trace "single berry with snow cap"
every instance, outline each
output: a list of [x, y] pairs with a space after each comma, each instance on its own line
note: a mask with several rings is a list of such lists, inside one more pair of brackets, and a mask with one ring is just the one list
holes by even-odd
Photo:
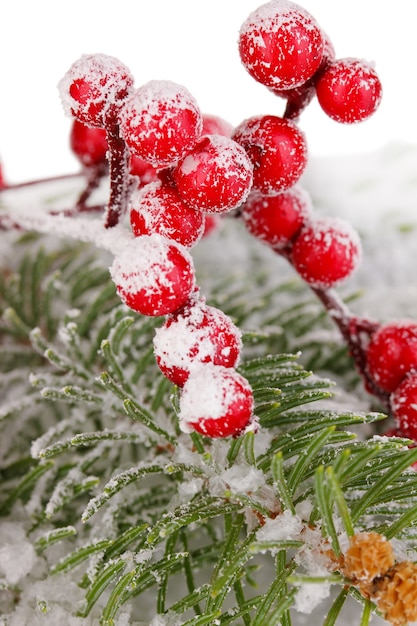
[[212, 213], [221, 213], [230, 211], [240, 205], [248, 196], [252, 183], [252, 165], [244, 149], [237, 143], [231, 139], [222, 135], [205, 135], [193, 149], [189, 151], [174, 170], [172, 175], [179, 194], [188, 205], [194, 209]]
[[88, 127], [75, 119], [72, 125], [70, 135], [70, 147], [81, 163], [86, 167], [90, 167], [101, 164], [106, 162], [108, 147], [106, 132], [104, 129], [96, 127]]
[[180, 427], [186, 432], [195, 431], [213, 438], [222, 438], [232, 436], [239, 436], [249, 426], [253, 423], [253, 412], [254, 404], [252, 390], [247, 380], [234, 369], [227, 368], [210, 364], [205, 364], [192, 371], [182, 390], [179, 408]]
[[319, 104], [325, 113], [335, 121], [348, 124], [356, 123], [364, 120], [373, 114], [379, 106], [382, 95], [382, 87], [378, 76], [372, 65], [360, 59], [352, 58], [345, 58], [331, 61], [321, 74], [316, 83], [316, 91]]
[[410, 320], [396, 320], [380, 326], [372, 336], [366, 351], [367, 367], [370, 376], [381, 389], [390, 393], [395, 391], [407, 374], [413, 371], [417, 373], [417, 322]]
[[417, 442], [417, 372], [407, 376], [401, 383], [394, 392], [391, 397], [391, 406], [392, 410], [400, 436], [409, 437]]
[[246, 227], [251, 234], [270, 246], [277, 249], [288, 245], [298, 233], [312, 213], [312, 206], [309, 194], [300, 187], [295, 187], [288, 190], [274, 195], [267, 195], [256, 192], [251, 193], [242, 207], [241, 214]]
[[157, 168], [161, 168], [175, 165], [197, 142], [201, 134], [202, 126], [202, 115], [194, 98], [186, 88], [173, 82], [153, 80], [136, 89], [129, 97], [123, 107], [120, 117], [121, 130], [125, 140], [132, 153], [138, 156], [148, 163]]
[[59, 83], [59, 89], [63, 105], [67, 114], [74, 117], [85, 125], [105, 128], [108, 124], [109, 115], [114, 123], [115, 113], [132, 89], [133, 79], [128, 68], [116, 58], [102, 54], [82, 55], [70, 68]]
[[174, 186], [159, 180], [150, 183], [133, 193], [130, 200], [130, 221], [133, 233], [137, 236], [158, 233], [169, 239], [176, 241], [187, 248], [196, 244], [203, 234], [205, 221], [204, 214], [189, 207], [182, 199]]
[[167, 239], [158, 234], [148, 235], [143, 235], [130, 242], [120, 254], [116, 255], [110, 268], [110, 272], [117, 289], [118, 294], [123, 302], [134, 311], [147, 316], [160, 316], [175, 312], [186, 303], [195, 286], [195, 279], [193, 261], [187, 250], [175, 242]]
[[294, 241], [292, 251], [292, 262], [296, 270], [305, 281], [313, 287], [325, 289], [333, 287], [339, 284], [352, 274], [359, 262], [361, 253], [361, 246], [359, 236], [349, 223], [339, 219], [331, 218], [317, 218], [307, 223], [302, 229]]
[[247, 17], [240, 30], [239, 45], [240, 57], [246, 69], [255, 80], [268, 87], [279, 90], [296, 88], [306, 82], [318, 69], [322, 60], [324, 44], [321, 28], [313, 17], [302, 7], [287, 0], [274, 0], [262, 5]]
[[244, 148], [253, 166], [253, 188], [265, 194], [276, 193], [289, 188], [298, 181], [307, 164], [307, 147], [305, 137], [293, 121], [271, 115], [251, 117], [245, 120], [234, 130], [232, 138]]
[[236, 366], [239, 358], [242, 344], [241, 332], [227, 315], [217, 308], [208, 305], [201, 300], [188, 306], [167, 318], [162, 327], [156, 330], [154, 341], [154, 348], [157, 364], [165, 376], [178, 386], [183, 386], [193, 369], [203, 363], [210, 363], [230, 368]]

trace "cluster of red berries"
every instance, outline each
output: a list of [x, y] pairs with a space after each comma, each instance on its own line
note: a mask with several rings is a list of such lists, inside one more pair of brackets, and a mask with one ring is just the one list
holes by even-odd
[[[166, 316], [166, 320], [155, 336], [155, 356], [163, 374], [182, 389], [180, 404], [180, 423], [184, 430], [192, 429], [214, 438], [240, 434], [253, 421], [253, 395], [249, 384], [236, 370], [241, 348], [241, 336], [231, 319], [219, 310], [206, 304], [196, 285], [193, 261], [188, 249], [197, 243], [206, 228], [206, 216], [216, 216], [234, 209], [246, 199], [252, 186], [253, 167], [244, 149], [230, 137], [231, 127], [219, 118], [202, 115], [195, 100], [184, 87], [168, 81], [151, 81], [135, 90], [128, 69], [116, 59], [102, 55], [84, 56], [72, 66], [60, 85], [64, 106], [75, 119], [71, 135], [71, 145], [85, 167], [93, 167], [111, 157], [112, 139], [119, 138], [117, 146], [125, 147], [120, 159], [124, 161], [129, 191], [127, 206], [133, 238], [114, 259], [110, 271], [121, 300], [136, 312], [150, 316]], [[201, 393], [201, 376], [208, 387], [217, 391], [209, 397]], [[132, 185], [132, 177], [138, 174], [140, 183]]]
[[273, 0], [255, 10], [240, 28], [239, 49], [243, 65], [254, 78], [288, 102], [284, 116], [262, 115], [247, 119], [234, 129], [220, 118], [204, 116], [187, 88], [169, 81], [151, 81], [137, 88], [127, 67], [115, 58], [100, 54], [81, 56], [59, 83], [64, 109], [74, 118], [70, 145], [86, 169], [109, 163], [111, 188], [106, 227], [115, 226], [128, 210], [134, 238], [114, 260], [110, 271], [120, 297], [129, 308], [148, 316], [167, 316], [163, 325], [156, 333], [154, 344], [157, 363], [166, 377], [181, 388], [180, 425], [214, 437], [235, 436], [254, 423], [251, 386], [236, 371], [241, 348], [240, 332], [224, 313], [207, 305], [197, 289], [192, 258], [189, 251], [224, 213], [240, 214], [250, 232], [288, 258], [306, 282], [317, 288], [330, 288], [345, 279], [357, 265], [360, 248], [359, 239], [349, 225], [339, 220], [314, 218], [308, 194], [297, 185], [307, 163], [307, 143], [295, 120], [315, 94], [325, 112], [337, 121], [351, 123], [364, 119], [376, 110], [381, 96], [381, 85], [372, 67], [357, 59], [336, 60], [332, 44], [309, 12], [288, 0]]
[[287, 101], [286, 117], [297, 118], [304, 107], [316, 96], [323, 111], [334, 120], [344, 123], [355, 123], [365, 119], [375, 112], [381, 100], [382, 90], [379, 78], [371, 64], [361, 59], [351, 57], [336, 59], [333, 45], [329, 38], [311, 14], [301, 7], [288, 0], [272, 0], [251, 13], [240, 29], [239, 50], [242, 61], [247, 70], [253, 78]]

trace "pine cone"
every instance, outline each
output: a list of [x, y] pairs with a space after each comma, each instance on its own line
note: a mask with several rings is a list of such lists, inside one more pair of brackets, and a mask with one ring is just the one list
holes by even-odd
[[382, 576], [393, 566], [395, 561], [391, 544], [383, 535], [375, 532], [363, 532], [353, 536], [350, 540], [350, 545], [345, 555], [343, 572], [348, 578], [359, 581], [363, 583], [371, 583], [373, 579]]
[[374, 600], [376, 601], [378, 609], [384, 614], [385, 619], [395, 626], [404, 626], [417, 620], [417, 564], [408, 561], [404, 561], [397, 564], [380, 580], [376, 584], [374, 588]]

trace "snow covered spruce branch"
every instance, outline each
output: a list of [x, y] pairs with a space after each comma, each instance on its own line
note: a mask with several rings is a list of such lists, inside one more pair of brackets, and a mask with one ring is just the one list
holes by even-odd
[[[329, 38], [309, 13], [288, 0], [272, 0], [252, 13], [239, 30], [239, 51], [244, 66], [254, 79], [286, 101], [283, 116], [257, 115], [233, 128], [221, 118], [203, 114], [187, 88], [168, 81], [153, 81], [137, 87], [127, 66], [106, 54], [84, 55], [72, 65], [58, 85], [65, 112], [72, 117], [71, 146], [82, 164], [85, 184], [74, 206], [57, 209], [1, 211], [0, 226], [3, 230], [34, 231], [90, 243], [111, 253], [110, 284], [95, 298], [85, 314], [70, 308], [61, 326], [55, 322], [50, 307], [55, 278], [42, 282], [39, 277], [49, 262], [40, 252], [34, 263], [32, 296], [16, 294], [15, 284], [1, 281], [9, 303], [2, 316], [14, 337], [33, 348], [40, 373], [30, 375], [30, 383], [43, 399], [69, 407], [59, 425], [51, 426], [31, 443], [31, 458], [16, 462], [23, 481], [11, 487], [1, 509], [6, 516], [28, 491], [40, 523], [58, 518], [73, 499], [96, 489], [81, 514], [75, 505], [66, 520], [36, 539], [36, 554], [80, 533], [79, 523], [99, 519], [97, 530], [54, 566], [52, 574], [67, 572], [89, 558], [92, 563], [80, 585], [88, 590], [77, 617], [88, 619], [100, 604], [100, 624], [112, 626], [119, 611], [147, 588], [157, 585], [156, 615], [151, 624], [230, 624], [242, 618], [246, 625], [291, 624], [290, 607], [306, 612], [313, 607], [309, 586], [315, 584], [316, 600], [327, 597], [332, 583], [342, 587], [326, 618], [326, 626], [334, 624], [349, 593], [363, 604], [361, 626], [366, 626], [374, 610], [395, 626], [402, 626], [417, 618], [417, 568], [407, 554], [417, 514], [417, 475], [410, 467], [417, 459], [411, 440], [417, 441], [417, 322], [406, 320], [383, 324], [353, 315], [334, 289], [355, 271], [362, 253], [358, 235], [345, 220], [316, 217], [308, 193], [298, 184], [308, 162], [306, 138], [297, 125], [299, 117], [314, 97], [334, 121], [350, 124], [365, 120], [377, 110], [383, 90], [373, 66], [357, 58], [338, 59]], [[288, 353], [242, 359], [245, 337], [232, 315], [208, 303], [197, 282], [191, 250], [227, 216], [243, 223], [249, 233], [287, 260], [319, 300], [338, 329], [367, 389], [395, 419], [397, 438], [377, 437], [354, 443], [349, 426], [380, 421], [382, 415], [300, 410], [302, 404], [328, 398], [325, 381], [302, 382], [309, 376]], [[251, 583], [251, 560], [266, 553], [272, 556], [273, 574], [264, 593], [246, 594], [242, 580]], [[101, 280], [87, 264], [68, 278], [70, 294], [93, 290]], [[181, 600], [170, 601], [167, 581], [184, 570], [186, 590]], [[29, 391], [24, 400], [15, 399], [2, 413], [3, 419], [42, 400]], [[108, 182], [108, 198], [104, 204], [91, 201], [96, 190]], [[124, 470], [128, 457], [118, 446], [128, 442], [138, 462]], [[198, 585], [197, 574], [206, 563], [214, 564], [209, 579]], [[2, 180], [4, 207], [18, 189]], [[50, 479], [55, 486], [48, 499], [37, 488]], [[223, 607], [231, 589], [237, 599], [233, 611]], [[127, 486], [145, 483], [138, 496], [126, 493]], [[144, 379], [144, 401], [136, 397], [137, 381]], [[56, 334], [67, 351], [61, 352], [53, 342]], [[61, 261], [64, 268], [75, 263], [74, 257]], [[113, 537], [107, 536], [107, 519], [111, 519]], [[270, 341], [267, 331], [254, 342]], [[100, 462], [104, 453], [110, 460], [110, 468]], [[42, 515], [37, 503], [47, 499]], [[222, 518], [222, 538], [216, 522]], [[173, 406], [178, 420], [170, 421]], [[16, 579], [11, 569], [8, 584]], [[89, 473], [94, 464], [98, 477]]]
[[[377, 321], [357, 319], [332, 290], [353, 273], [360, 259], [360, 239], [347, 222], [315, 216], [307, 193], [297, 184], [307, 164], [306, 138], [297, 125], [298, 118], [315, 95], [326, 114], [340, 123], [357, 123], [369, 117], [378, 107], [383, 89], [372, 66], [357, 58], [337, 59], [330, 39], [303, 9], [273, 2], [253, 13], [240, 29], [239, 49], [242, 61], [251, 76], [287, 101], [284, 116], [266, 115], [249, 118], [234, 129], [220, 118], [202, 115], [197, 104], [186, 88], [168, 81], [152, 81], [135, 89], [130, 70], [117, 59], [101, 54], [85, 56], [76, 61], [59, 84], [65, 111], [74, 118], [70, 144], [84, 166], [87, 183], [75, 207], [54, 216], [2, 215], [1, 226], [60, 233], [96, 244], [111, 250], [116, 256], [111, 271], [121, 297], [133, 310], [150, 316], [172, 315], [188, 320], [199, 301], [192, 260], [188, 252], [222, 214], [240, 216], [251, 233], [288, 259], [300, 276], [309, 284], [339, 328], [368, 391], [376, 396], [385, 410], [395, 416], [399, 434], [416, 439], [417, 429], [413, 406], [417, 393], [417, 324], [411, 321], [395, 322], [380, 330]], [[186, 367], [208, 361], [233, 369], [239, 352], [232, 349], [234, 357], [224, 356], [231, 346], [221, 344], [214, 348], [207, 346], [198, 354], [165, 354], [166, 363], [181, 359]], [[80, 219], [76, 214], [99, 209], [87, 206], [88, 198], [109, 170], [110, 192], [104, 211], [104, 223]], [[224, 435], [237, 434], [252, 422], [248, 396], [244, 413]], [[206, 319], [202, 325], [211, 327], [209, 343], [224, 330]], [[129, 214], [131, 229], [109, 232]], [[256, 39], [258, 31], [270, 42], [265, 48]], [[266, 64], [265, 59], [274, 58], [279, 47], [281, 60]], [[308, 50], [301, 44], [308, 29]], [[65, 219], [75, 213], [76, 220]], [[184, 334], [179, 341], [188, 343]]]

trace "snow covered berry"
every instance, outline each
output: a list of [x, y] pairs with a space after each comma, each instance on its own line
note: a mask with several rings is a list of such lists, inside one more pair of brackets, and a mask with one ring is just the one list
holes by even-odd
[[324, 44], [322, 59], [319, 67], [313, 75], [305, 82], [301, 85], [290, 89], [269, 89], [276, 95], [287, 100], [284, 117], [287, 119], [297, 120], [302, 112], [309, 104], [316, 94], [316, 84], [319, 77], [330, 62], [334, 60], [335, 54], [333, 45], [326, 33], [322, 32]]
[[411, 438], [417, 441], [417, 373], [409, 375], [404, 379], [391, 396], [391, 404], [392, 412], [396, 422], [397, 429], [402, 436]]
[[58, 85], [62, 102], [67, 115], [72, 116], [87, 126], [103, 127], [107, 125], [106, 119], [109, 114], [113, 115], [115, 108], [117, 109], [132, 90], [133, 79], [128, 68], [116, 58], [102, 54], [82, 55], [70, 68]]
[[274, 248], [280, 248], [288, 244], [298, 233], [312, 213], [312, 207], [309, 194], [300, 187], [294, 187], [289, 190], [273, 195], [265, 195], [255, 191], [251, 193], [242, 208], [242, 217], [246, 227], [252, 235]]
[[172, 313], [184, 306], [195, 287], [195, 277], [192, 259], [187, 250], [178, 244], [165, 238], [158, 234], [144, 235], [135, 239], [128, 244], [122, 252], [115, 257], [110, 269], [111, 276], [116, 286], [118, 295], [127, 306], [138, 313], [149, 316], [160, 316]]
[[138, 187], [141, 187], [149, 183], [157, 180], [157, 170], [151, 165], [139, 157], [132, 154], [129, 160], [129, 170], [131, 175], [139, 178]]
[[147, 83], [134, 91], [127, 100], [121, 112], [120, 122], [122, 133], [126, 142], [133, 153], [157, 168], [175, 165], [188, 151], [194, 147], [201, 134], [202, 126], [202, 115], [195, 100], [186, 88], [171, 81], [161, 81], [155, 80]]
[[322, 59], [324, 42], [321, 29], [314, 18], [304, 9], [298, 5], [287, 0], [274, 0], [262, 5], [248, 16], [240, 29], [239, 44], [239, 51], [241, 59], [246, 69], [253, 78], [262, 84], [275, 89], [291, 89], [304, 83], [317, 71]]
[[234, 130], [232, 138], [245, 149], [254, 168], [253, 175], [253, 188], [266, 194], [275, 193], [289, 188], [297, 182], [304, 170], [307, 163], [307, 148], [304, 135], [298, 128], [294, 122], [275, 116], [268, 115], [264, 116], [255, 116], [244, 121]]
[[202, 238], [208, 237], [219, 229], [222, 219], [222, 217], [218, 214], [211, 213], [207, 213], [205, 216], [205, 225], [203, 233]]
[[1, 161], [0, 163], [0, 190], [5, 189], [7, 185], [6, 184], [3, 172], [3, 167]]
[[296, 270], [309, 285], [319, 288], [328, 288], [336, 286], [349, 276], [357, 266], [360, 258], [361, 247], [359, 237], [350, 225], [343, 220], [331, 218], [317, 218], [306, 224], [295, 239], [292, 250], [292, 261]]
[[320, 75], [316, 84], [316, 91], [319, 104], [325, 113], [335, 121], [348, 124], [362, 121], [374, 113], [380, 104], [382, 93], [382, 86], [376, 71], [369, 63], [360, 59], [352, 58], [344, 58], [330, 62]]
[[192, 371], [182, 390], [179, 406], [180, 427], [186, 432], [196, 431], [213, 438], [222, 438], [232, 436], [238, 436], [252, 423], [254, 404], [252, 390], [247, 380], [233, 369], [209, 364], [205, 364]]
[[162, 327], [156, 330], [154, 341], [154, 349], [157, 363], [164, 375], [176, 385], [183, 386], [195, 366], [205, 362], [223, 366], [228, 368], [236, 366], [240, 355], [242, 341], [240, 332], [229, 317], [219, 309], [208, 305], [203, 301], [199, 301], [168, 317]]
[[229, 211], [240, 205], [247, 197], [251, 188], [253, 167], [243, 147], [230, 138], [220, 135], [206, 135], [197, 144], [179, 163], [172, 173], [173, 179], [180, 195], [187, 204], [194, 209], [212, 213], [221, 213]]
[[382, 325], [372, 334], [366, 353], [368, 373], [378, 386], [383, 390], [391, 393], [395, 391], [407, 374], [413, 371], [417, 372], [417, 322], [408, 320], [399, 320]]
[[84, 166], [89, 167], [106, 162], [108, 147], [106, 131], [104, 129], [96, 127], [89, 127], [75, 119], [73, 122], [70, 133], [70, 146], [73, 152]]
[[175, 187], [165, 182], [158, 180], [147, 185], [132, 194], [130, 201], [130, 221], [133, 233], [137, 236], [157, 233], [177, 242], [186, 247], [190, 247], [197, 243], [203, 234], [205, 217], [200, 211], [196, 211], [183, 202]]
[[233, 126], [229, 122], [218, 116], [213, 115], [209, 114], [203, 114], [202, 135], [222, 135], [227, 137], [231, 136], [233, 130]]

